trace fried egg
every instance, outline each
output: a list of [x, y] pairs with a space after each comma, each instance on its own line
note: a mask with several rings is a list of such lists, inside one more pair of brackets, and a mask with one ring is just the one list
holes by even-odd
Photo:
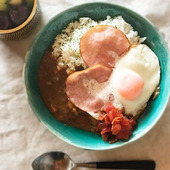
[[[108, 84], [103, 87], [101, 91], [97, 95], [106, 104], [110, 102], [116, 107], [120, 108], [124, 107], [126, 115], [131, 115], [134, 117], [138, 116], [138, 115], [149, 99], [159, 84], [160, 78], [160, 69], [159, 62], [157, 57], [151, 49], [147, 45], [141, 44], [140, 45], [132, 46], [128, 52], [123, 56], [120, 59], [117, 63], [109, 79]], [[93, 117], [97, 118], [97, 113], [90, 113]]]

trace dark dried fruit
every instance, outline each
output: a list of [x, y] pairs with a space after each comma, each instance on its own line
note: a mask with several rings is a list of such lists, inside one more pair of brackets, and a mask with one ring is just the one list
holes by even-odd
[[15, 5], [17, 6], [13, 6], [9, 11], [9, 15], [11, 20], [15, 26], [19, 26], [21, 24], [27, 19], [30, 14], [30, 12], [29, 8], [25, 5]]
[[0, 30], [6, 30], [11, 28], [12, 26], [12, 24], [7, 14], [2, 12], [0, 12]]

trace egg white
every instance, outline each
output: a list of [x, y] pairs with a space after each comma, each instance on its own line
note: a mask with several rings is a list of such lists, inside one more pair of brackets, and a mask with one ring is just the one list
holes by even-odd
[[[160, 69], [159, 62], [157, 57], [154, 53], [147, 45], [141, 44], [130, 48], [128, 53], [124, 56], [123, 56], [121, 60], [117, 63], [116, 68], [110, 78], [110, 81], [115, 91], [114, 96], [115, 94], [115, 98], [117, 98], [124, 107], [125, 109], [125, 114], [132, 114], [133, 116], [137, 116], [139, 110], [146, 104], [150, 97], [153, 93], [158, 85], [160, 80]], [[144, 84], [144, 86], [141, 94], [139, 97], [132, 101], [127, 100], [120, 95], [116, 89], [116, 81], [121, 73], [129, 69], [137, 73], [142, 77]]]

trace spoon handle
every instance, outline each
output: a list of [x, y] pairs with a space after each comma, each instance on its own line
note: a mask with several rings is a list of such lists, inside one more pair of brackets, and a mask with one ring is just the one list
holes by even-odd
[[143, 170], [154, 170], [155, 168], [155, 162], [152, 160], [133, 160], [131, 161], [121, 161], [105, 162], [96, 162], [96, 168], [99, 169], [108, 169], [112, 168], [117, 169], [128, 169]]
[[104, 162], [97, 162], [81, 163], [77, 164], [77, 167], [95, 168], [100, 169], [119, 169], [123, 170], [128, 169], [128, 170], [132, 169], [137, 170], [154, 170], [155, 168], [155, 162], [152, 160], [133, 160], [131, 161], [120, 161]]

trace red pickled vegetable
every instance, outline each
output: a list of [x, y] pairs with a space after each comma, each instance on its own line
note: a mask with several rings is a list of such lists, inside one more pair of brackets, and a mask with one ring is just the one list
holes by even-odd
[[111, 124], [111, 121], [109, 116], [107, 114], [104, 118], [105, 123], [107, 124]]
[[120, 131], [122, 127], [121, 126], [120, 124], [117, 124], [111, 127], [113, 128], [111, 130], [113, 135], [117, 135]]
[[124, 115], [124, 112], [122, 108], [121, 110], [113, 106], [112, 103], [108, 103], [108, 104], [104, 106], [102, 111], [106, 112], [105, 113], [104, 116], [101, 117], [101, 122], [99, 123], [97, 128], [99, 132], [100, 132], [102, 136], [104, 141], [108, 140], [110, 142], [108, 143], [113, 143], [117, 141], [119, 139], [128, 139], [129, 137], [132, 133], [132, 129], [136, 124], [135, 120], [131, 119], [133, 118], [128, 118], [128, 117]]
[[111, 128], [109, 127], [105, 127], [107, 128], [103, 128], [101, 132], [101, 135], [111, 131]]

